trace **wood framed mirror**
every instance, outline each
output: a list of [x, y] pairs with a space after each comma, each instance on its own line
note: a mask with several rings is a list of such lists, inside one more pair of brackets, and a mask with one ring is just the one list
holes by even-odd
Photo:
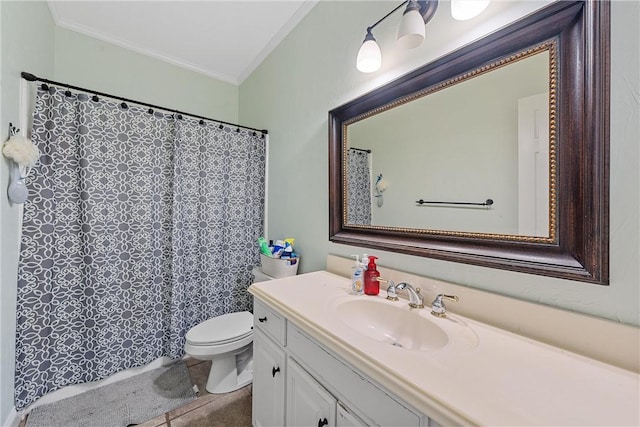
[[[329, 238], [333, 242], [604, 285], [608, 285], [609, 215], [609, 5], [608, 1], [557, 1], [515, 22], [329, 112]], [[537, 149], [534, 178], [527, 176], [526, 138], [521, 135], [531, 93], [536, 95], [537, 132], [544, 138], [543, 150]], [[354, 182], [358, 168], [349, 160], [363, 154], [370, 157], [363, 162], [366, 177]], [[386, 184], [376, 188], [376, 179]]]

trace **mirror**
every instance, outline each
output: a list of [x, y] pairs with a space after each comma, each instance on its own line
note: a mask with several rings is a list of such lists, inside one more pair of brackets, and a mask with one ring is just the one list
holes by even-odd
[[[556, 65], [549, 60], [555, 57], [555, 44], [548, 43], [488, 66], [484, 72], [446, 82], [443, 86], [402, 104], [381, 109], [348, 122], [345, 128], [347, 185], [344, 203], [347, 207], [346, 225], [371, 225], [375, 226], [550, 237], [554, 230], [549, 230], [550, 201], [549, 196], [549, 158], [555, 155], [555, 140], [550, 146], [548, 125], [550, 113], [555, 115], [555, 104], [550, 112], [549, 99], [550, 72]], [[551, 209], [555, 209], [555, 200], [551, 200]]]
[[330, 202], [330, 240], [334, 242], [601, 284], [608, 284], [608, 68], [609, 6], [606, 1], [555, 2], [533, 14], [329, 112]]

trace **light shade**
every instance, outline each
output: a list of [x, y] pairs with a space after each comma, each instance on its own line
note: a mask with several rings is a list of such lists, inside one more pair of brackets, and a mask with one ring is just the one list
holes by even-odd
[[425, 23], [422, 16], [419, 11], [419, 8], [415, 0], [410, 0], [404, 13], [397, 34], [397, 42], [399, 46], [409, 49], [419, 46], [423, 41], [425, 37]]
[[377, 43], [370, 30], [368, 28], [367, 34], [363, 43], [358, 52], [357, 56], [356, 65], [358, 70], [365, 73], [369, 73], [377, 71], [381, 66], [381, 51]]
[[490, 0], [451, 0], [451, 14], [454, 19], [459, 20], [467, 20], [473, 18], [481, 13], [486, 9], [490, 2]]

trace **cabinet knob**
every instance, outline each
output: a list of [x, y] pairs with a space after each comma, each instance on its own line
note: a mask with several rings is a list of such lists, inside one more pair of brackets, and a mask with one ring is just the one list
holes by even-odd
[[319, 419], [318, 423], [318, 427], [322, 427], [328, 424], [328, 422], [327, 418], [323, 418], [325, 419]]
[[258, 318], [259, 322], [262, 322], [260, 323], [267, 321], [267, 317], [265, 316], [266, 317]]
[[273, 367], [272, 370], [272, 376], [275, 377], [275, 374], [279, 372], [280, 372], [280, 368], [278, 367]]

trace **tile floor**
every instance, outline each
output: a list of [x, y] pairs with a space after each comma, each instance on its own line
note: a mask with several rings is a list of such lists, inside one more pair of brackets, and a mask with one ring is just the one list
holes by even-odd
[[[252, 386], [250, 385], [236, 391], [225, 394], [209, 394], [205, 387], [211, 365], [211, 361], [201, 361], [189, 358], [184, 360], [188, 368], [192, 383], [198, 386], [197, 399], [187, 404], [141, 424], [136, 425], [136, 427], [251, 427], [251, 420]], [[23, 420], [19, 427], [25, 426], [27, 420]]]
[[225, 394], [209, 394], [205, 387], [211, 365], [211, 361], [201, 361], [189, 358], [185, 360], [193, 384], [197, 385], [199, 390], [197, 399], [184, 406], [173, 410], [137, 426], [140, 427], [251, 427], [251, 420], [252, 385], [250, 385], [236, 391]]

